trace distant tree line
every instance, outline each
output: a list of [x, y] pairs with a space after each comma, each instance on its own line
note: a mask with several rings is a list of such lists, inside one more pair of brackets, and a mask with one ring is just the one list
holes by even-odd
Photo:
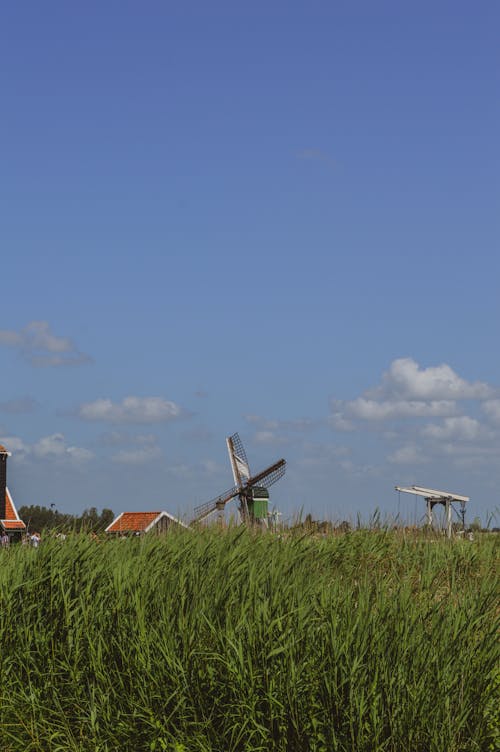
[[56, 530], [60, 532], [93, 532], [98, 533], [104, 531], [114, 518], [113, 510], [105, 508], [99, 513], [95, 507], [85, 509], [80, 516], [60, 512], [54, 508], [37, 505], [30, 506], [21, 506], [17, 511], [30, 532], [46, 529]]

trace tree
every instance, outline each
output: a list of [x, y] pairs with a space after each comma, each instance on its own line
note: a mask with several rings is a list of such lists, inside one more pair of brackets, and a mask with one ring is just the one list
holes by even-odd
[[100, 530], [104, 531], [111, 523], [114, 519], [115, 515], [111, 509], [104, 508], [101, 513], [99, 525]]
[[38, 505], [32, 505], [30, 506], [21, 506], [18, 511], [20, 517], [25, 523], [29, 531], [54, 530], [69, 532], [74, 531], [101, 532], [109, 525], [114, 518], [114, 514], [112, 510], [108, 508], [104, 508], [100, 514], [95, 507], [85, 509], [80, 516], [62, 513], [54, 509]]

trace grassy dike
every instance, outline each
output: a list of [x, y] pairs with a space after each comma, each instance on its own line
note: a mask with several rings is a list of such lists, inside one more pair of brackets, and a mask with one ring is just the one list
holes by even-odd
[[493, 535], [473, 541], [426, 540], [393, 532], [358, 531], [338, 536], [277, 538], [236, 529], [94, 543], [83, 536], [61, 542], [47, 541], [36, 551], [19, 546], [0, 552], [0, 747], [3, 752], [155, 752], [310, 751], [389, 752], [486, 752], [500, 747], [498, 707], [498, 546]]

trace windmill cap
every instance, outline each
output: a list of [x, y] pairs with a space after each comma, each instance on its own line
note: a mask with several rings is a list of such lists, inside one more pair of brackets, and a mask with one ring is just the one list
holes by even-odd
[[5, 447], [6, 446], [4, 446], [0, 444], [0, 454], [9, 454], [9, 453]]

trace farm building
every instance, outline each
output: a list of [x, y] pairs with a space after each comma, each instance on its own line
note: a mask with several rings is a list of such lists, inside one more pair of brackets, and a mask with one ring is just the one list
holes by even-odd
[[117, 516], [109, 526], [105, 530], [106, 533], [122, 535], [141, 534], [152, 532], [158, 534], [166, 532], [170, 529], [182, 527], [187, 529], [187, 525], [165, 511], [156, 512], [124, 512]]
[[1, 534], [7, 533], [11, 539], [20, 538], [26, 527], [23, 521], [19, 517], [10, 493], [7, 486], [7, 459], [10, 455], [4, 446], [0, 445], [0, 530]]

